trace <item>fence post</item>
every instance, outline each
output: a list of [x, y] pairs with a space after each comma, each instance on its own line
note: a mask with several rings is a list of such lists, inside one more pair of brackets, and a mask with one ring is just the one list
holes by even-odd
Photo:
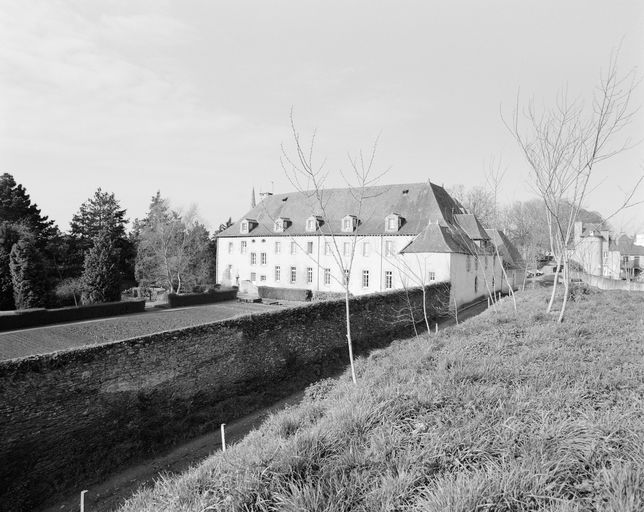
[[221, 433], [221, 439], [222, 451], [224, 452], [226, 451], [225, 432], [225, 423], [222, 423], [220, 427]]
[[84, 512], [84, 495], [88, 492], [87, 490], [83, 490], [80, 494], [80, 512]]

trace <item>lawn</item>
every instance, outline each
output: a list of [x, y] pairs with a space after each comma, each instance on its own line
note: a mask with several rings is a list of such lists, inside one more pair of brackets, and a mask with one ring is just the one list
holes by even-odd
[[490, 310], [459, 325], [430, 336], [401, 340], [357, 362], [358, 386], [352, 385], [347, 374], [338, 381], [323, 381], [309, 388], [304, 403], [277, 414], [241, 442], [181, 475], [160, 480], [154, 489], [143, 490], [124, 505], [121, 511], [283, 510], [288, 511], [316, 510], [519, 511], [627, 511], [644, 510], [644, 295], [613, 292], [579, 294], [570, 305], [566, 323], [557, 326], [544, 312], [548, 290], [535, 289], [518, 296], [518, 316], [507, 299], [498, 313]]

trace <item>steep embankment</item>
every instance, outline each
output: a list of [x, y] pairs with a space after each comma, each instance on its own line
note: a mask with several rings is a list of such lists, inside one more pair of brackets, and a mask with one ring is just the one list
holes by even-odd
[[612, 291], [579, 296], [570, 306], [567, 323], [558, 326], [543, 314], [546, 290], [535, 290], [520, 296], [516, 317], [508, 300], [497, 314], [493, 310], [437, 335], [400, 341], [358, 362], [359, 386], [345, 381], [314, 385], [301, 405], [278, 414], [242, 442], [179, 477], [165, 480], [130, 500], [121, 511], [288, 510], [642, 510], [644, 506], [644, 296]]

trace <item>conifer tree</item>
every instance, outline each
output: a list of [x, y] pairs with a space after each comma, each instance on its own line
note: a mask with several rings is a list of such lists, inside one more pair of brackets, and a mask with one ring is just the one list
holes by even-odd
[[12, 279], [13, 295], [16, 309], [26, 309], [40, 307], [44, 307], [46, 303], [46, 276], [41, 254], [36, 247], [34, 241], [28, 238], [23, 238], [17, 242], [13, 246], [10, 253], [10, 270]]
[[11, 174], [5, 173], [0, 176], [0, 221], [16, 224], [21, 224], [29, 230], [35, 237], [35, 241], [40, 250], [43, 248], [47, 240], [55, 234], [54, 222], [42, 215], [40, 210], [36, 204], [32, 204], [29, 195], [21, 184], [17, 184], [15, 180]]
[[126, 237], [125, 228], [127, 221], [125, 217], [126, 210], [121, 208], [119, 202], [113, 193], [105, 192], [99, 187], [91, 198], [84, 202], [72, 219], [70, 226], [71, 241], [70, 246], [72, 250], [71, 259], [71, 265], [76, 267], [76, 275], [80, 274], [87, 251], [91, 248], [95, 239], [101, 231], [107, 230], [114, 244], [119, 250], [119, 262], [118, 269], [122, 277], [128, 279], [133, 279], [133, 269], [134, 249], [130, 240]]
[[118, 268], [119, 258], [119, 253], [114, 244], [114, 240], [110, 233], [109, 229], [104, 229], [93, 239], [93, 245], [89, 250], [85, 258], [84, 269], [82, 277], [83, 292], [82, 303], [89, 304], [120, 301], [120, 277]]

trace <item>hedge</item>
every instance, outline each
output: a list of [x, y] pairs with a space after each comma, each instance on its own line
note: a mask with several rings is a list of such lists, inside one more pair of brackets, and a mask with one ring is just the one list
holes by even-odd
[[114, 302], [76, 307], [75, 306], [55, 309], [45, 309], [41, 308], [22, 310], [0, 312], [0, 331], [4, 331], [48, 325], [52, 324], [70, 322], [143, 312], [145, 308], [145, 300]]
[[179, 294], [168, 294], [168, 303], [170, 308], [181, 307], [204, 304], [214, 303], [229, 300], [234, 300], [237, 296], [237, 288], [220, 290], [203, 293]]
[[286, 288], [262, 286], [258, 286], [258, 293], [260, 298], [295, 301], [310, 301], [312, 297], [312, 292], [310, 289]]

